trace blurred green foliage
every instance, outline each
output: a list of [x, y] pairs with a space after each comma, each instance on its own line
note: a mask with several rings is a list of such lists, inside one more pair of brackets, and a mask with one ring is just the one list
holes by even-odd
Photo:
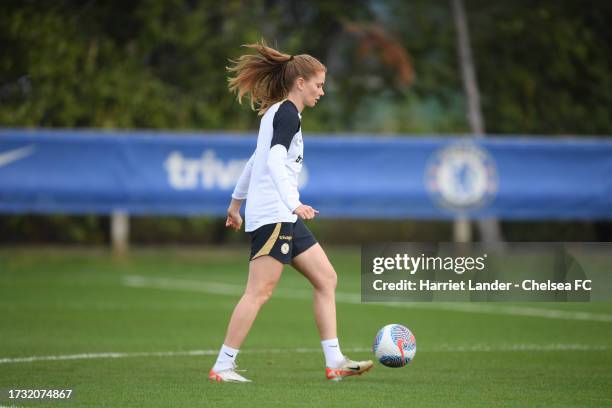
[[[258, 119], [246, 106], [239, 106], [227, 91], [225, 65], [243, 52], [239, 45], [264, 38], [271, 44], [288, 53], [311, 53], [329, 66], [326, 97], [317, 109], [306, 114], [307, 131], [382, 133], [459, 133], [467, 131], [460, 71], [457, 65], [455, 32], [450, 1], [356, 0], [347, 5], [346, 1], [216, 0], [65, 1], [7, 1], [0, 2], [0, 122], [3, 126], [254, 130]], [[612, 79], [612, 35], [607, 23], [612, 15], [612, 3], [603, 1], [503, 1], [465, 0], [487, 130], [492, 133], [585, 134], [607, 134], [611, 133]], [[384, 60], [385, 46], [365, 47], [378, 31], [384, 44], [398, 44], [406, 53], [415, 80], [409, 84], [399, 80], [399, 68]]]
[[612, 32], [609, 21], [612, 16], [612, 2], [592, 0], [578, 1], [532, 1], [494, 2], [483, 0], [468, 0], [467, 4], [473, 38], [472, 44], [483, 94], [482, 103], [488, 131], [494, 133], [578, 134], [607, 135], [612, 134]]
[[[52, 243], [67, 244], [104, 245], [109, 242], [110, 221], [108, 216], [26, 215], [0, 215], [0, 245], [38, 245]], [[376, 242], [452, 242], [452, 223], [445, 221], [419, 220], [345, 220], [317, 219], [308, 223], [308, 227], [322, 244], [351, 245]], [[159, 217], [131, 216], [130, 221], [130, 241], [136, 245], [166, 244], [175, 245], [197, 245], [224, 244], [248, 245], [250, 236], [243, 232], [234, 232], [224, 227], [225, 219], [210, 217]], [[608, 222], [564, 221], [525, 222], [508, 221], [501, 223], [506, 240], [510, 242], [573, 242], [612, 241], [612, 224]]]

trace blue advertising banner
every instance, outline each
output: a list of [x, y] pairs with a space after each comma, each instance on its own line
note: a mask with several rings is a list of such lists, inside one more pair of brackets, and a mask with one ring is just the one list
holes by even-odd
[[[301, 181], [301, 201], [319, 209], [323, 217], [450, 219], [461, 213], [476, 218], [494, 216], [505, 219], [612, 219], [612, 141], [608, 139], [497, 137], [478, 139], [454, 137], [346, 137], [323, 135], [305, 136], [304, 170]], [[224, 215], [234, 186], [256, 143], [255, 135], [224, 133], [203, 134], [135, 131], [118, 132], [55, 130], [22, 130], [2, 129], [0, 133], [0, 213], [109, 213], [114, 210], [123, 210], [133, 214]]]

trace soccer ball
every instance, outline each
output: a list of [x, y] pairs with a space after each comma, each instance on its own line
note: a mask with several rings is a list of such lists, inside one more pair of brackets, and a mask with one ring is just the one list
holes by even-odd
[[399, 324], [389, 324], [380, 329], [376, 336], [372, 349], [376, 357], [380, 363], [388, 367], [403, 367], [411, 362], [416, 352], [416, 341], [414, 336], [408, 328]]

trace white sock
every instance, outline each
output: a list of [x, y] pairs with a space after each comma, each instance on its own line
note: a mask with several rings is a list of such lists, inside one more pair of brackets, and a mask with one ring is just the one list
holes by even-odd
[[233, 368], [239, 350], [230, 347], [223, 344], [220, 350], [218, 357], [214, 366], [213, 367], [213, 371], [217, 372], [231, 368]]
[[326, 363], [326, 367], [332, 368], [336, 368], [340, 366], [344, 360], [344, 356], [341, 352], [338, 339], [334, 338], [321, 341], [321, 343], [325, 357]]

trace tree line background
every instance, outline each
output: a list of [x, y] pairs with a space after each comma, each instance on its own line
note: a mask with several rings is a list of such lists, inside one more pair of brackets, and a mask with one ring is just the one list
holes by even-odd
[[[324, 132], [383, 134], [463, 134], [469, 132], [450, 0], [364, 0], [346, 1], [213, 0], [55, 1], [1, 1], [0, 5], [0, 127], [125, 128], [255, 131], [259, 119], [246, 105], [240, 106], [227, 91], [225, 66], [244, 51], [239, 45], [265, 39], [271, 45], [291, 54], [308, 53], [320, 58], [328, 67], [326, 95], [316, 110], [308, 111], [304, 123], [309, 135]], [[612, 132], [612, 31], [608, 26], [612, 15], [612, 2], [568, 0], [498, 1], [464, 0], [466, 9], [486, 129], [488, 134], [589, 135], [609, 136]], [[95, 216], [4, 216], [0, 216], [0, 242], [107, 242], [108, 218]], [[219, 242], [245, 239], [226, 232], [218, 219], [138, 217], [133, 221], [133, 239], [139, 242]], [[610, 222], [532, 223], [505, 222], [502, 227], [508, 240], [611, 240]], [[449, 240], [452, 228], [447, 222], [407, 221], [391, 224], [366, 221], [352, 224], [354, 240], [366, 239]], [[321, 220], [312, 229], [337, 243], [347, 239], [335, 235], [337, 221]]]

